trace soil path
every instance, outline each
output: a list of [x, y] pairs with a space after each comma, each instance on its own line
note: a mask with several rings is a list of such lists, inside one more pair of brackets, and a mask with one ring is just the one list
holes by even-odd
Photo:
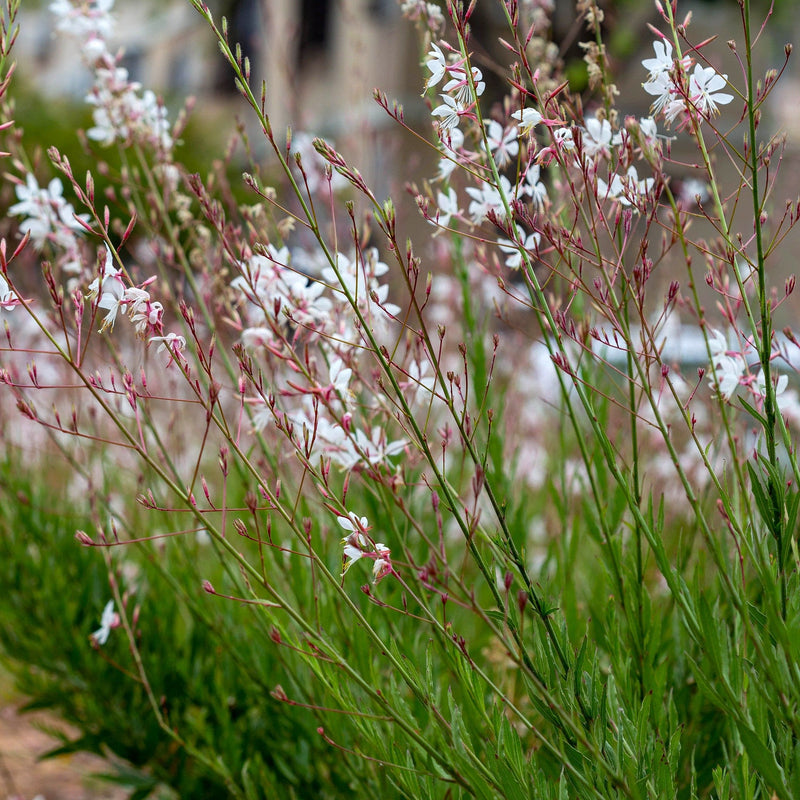
[[93, 772], [109, 771], [109, 764], [102, 759], [88, 754], [80, 754], [39, 761], [42, 755], [58, 744], [57, 740], [42, 730], [40, 726], [51, 729], [69, 730], [68, 726], [53, 716], [43, 712], [17, 713], [21, 703], [12, 701], [4, 704], [0, 709], [0, 800], [32, 800], [38, 796], [40, 800], [125, 800], [128, 792], [90, 776]]

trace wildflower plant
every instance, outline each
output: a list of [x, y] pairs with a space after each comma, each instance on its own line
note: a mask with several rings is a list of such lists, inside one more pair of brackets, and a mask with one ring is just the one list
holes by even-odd
[[[39, 429], [73, 469], [75, 495], [90, 497], [94, 526], [76, 539], [106, 557], [112, 591], [91, 639], [97, 649], [124, 635], [130, 651], [124, 670], [142, 685], [162, 736], [217, 774], [234, 797], [267, 796], [245, 767], [226, 763], [216, 742], [193, 737], [190, 718], [173, 725], [143, 649], [136, 619], [159, 612], [155, 596], [133, 616], [117, 560], [164, 537], [177, 551], [202, 534], [210, 553], [195, 563], [195, 585], [168, 584], [198, 604], [236, 604], [257, 645], [280, 655], [293, 687], [271, 691], [292, 713], [312, 714], [333, 763], [342, 760], [357, 794], [407, 797], [618, 798], [799, 796], [798, 572], [797, 337], [775, 323], [795, 284], [771, 285], [772, 265], [800, 210], [772, 200], [783, 139], [763, 133], [765, 104], [792, 52], [757, 81], [753, 64], [755, 14], [741, 1], [742, 38], [729, 42], [739, 73], [719, 72], [717, 41], [694, 42], [690, 16], [679, 21], [677, 3], [659, 4], [653, 52], [641, 61], [640, 98], [623, 97], [615, 84], [596, 3], [580, 2], [591, 94], [574, 96], [547, 35], [552, 4], [501, 1], [504, 95], [490, 99], [471, 24], [476, 3], [402, 3], [421, 35], [422, 91], [431, 129], [413, 131], [400, 107], [376, 90], [375, 100], [399, 127], [438, 155], [437, 173], [410, 188], [429, 235], [417, 246], [406, 237], [399, 199], [381, 199], [330, 141], [274, 130], [248, 60], [205, 4], [190, 0], [224, 55], [270, 149], [274, 174], [253, 163], [243, 177], [253, 202], [237, 207], [220, 174], [186, 174], [180, 162], [180, 122], [171, 126], [163, 102], [129, 78], [108, 46], [112, 3], [50, 6], [93, 74], [91, 144], [119, 148], [127, 169], [119, 176], [73, 173], [68, 156], [52, 149], [47, 179], [32, 173], [22, 137], [8, 139], [7, 169], [17, 190], [18, 237], [0, 245], [3, 394], [28, 429]], [[6, 76], [18, 2], [9, 0], [0, 47]], [[33, 251], [41, 254], [43, 285], [34, 292], [19, 269]], [[113, 219], [101, 199], [109, 191], [129, 203], [127, 219]], [[675, 186], [681, 161], [694, 165], [691, 196]], [[686, 357], [675, 348], [693, 334], [700, 347]], [[253, 663], [240, 680], [269, 681]], [[169, 520], [170, 529], [153, 533], [146, 520]]]

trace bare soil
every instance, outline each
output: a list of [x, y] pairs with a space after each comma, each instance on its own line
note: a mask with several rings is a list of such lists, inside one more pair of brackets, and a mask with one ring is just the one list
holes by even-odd
[[109, 764], [100, 758], [85, 753], [42, 760], [41, 756], [58, 745], [58, 741], [42, 729], [70, 730], [63, 722], [45, 712], [19, 713], [20, 701], [4, 701], [0, 710], [0, 800], [33, 800], [37, 795], [44, 800], [125, 800], [127, 792], [106, 782], [92, 777], [92, 773], [109, 771]]

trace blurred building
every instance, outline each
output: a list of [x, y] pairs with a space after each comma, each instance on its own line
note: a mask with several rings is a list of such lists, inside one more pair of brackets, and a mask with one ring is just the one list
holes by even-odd
[[[359, 164], [374, 162], [375, 135], [396, 126], [371, 98], [375, 87], [421, 113], [421, 72], [419, 66], [419, 45], [413, 26], [402, 18], [395, 0], [209, 0], [218, 27], [226, 16], [230, 41], [240, 43], [243, 53], [250, 59], [252, 83], [258, 95], [262, 79], [266, 84], [266, 107], [277, 135], [288, 126], [332, 138]], [[205, 22], [186, 0], [147, 2], [140, 0], [116, 0], [113, 11], [116, 23], [111, 43], [123, 52], [121, 64], [128, 69], [130, 77], [163, 96], [171, 106], [178, 107], [186, 96], [196, 96], [198, 113], [231, 117], [236, 112], [248, 116], [234, 84], [233, 71], [224, 61]], [[90, 87], [91, 75], [82, 64], [73, 39], [56, 31], [56, 20], [44, 1], [36, 7], [24, 3], [20, 16], [20, 33], [15, 52], [23, 77], [46, 97], [73, 97], [80, 103]]]

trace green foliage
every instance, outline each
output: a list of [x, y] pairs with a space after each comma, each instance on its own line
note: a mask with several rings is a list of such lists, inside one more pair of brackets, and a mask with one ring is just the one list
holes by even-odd
[[[42, 389], [33, 366], [0, 372], [26, 422], [46, 425], [69, 462], [71, 486], [89, 486], [85, 507], [73, 508], [54, 476], [27, 471], [7, 449], [0, 474], [0, 646], [32, 708], [53, 708], [81, 732], [55, 752], [109, 752], [125, 761], [116, 777], [142, 799], [164, 786], [181, 798], [368, 797], [638, 800], [800, 797], [800, 559], [797, 546], [800, 470], [771, 377], [774, 343], [762, 180], [775, 152], [734, 143], [734, 132], [755, 142], [757, 94], [753, 84], [748, 2], [744, 2], [744, 127], [721, 134], [708, 107], [688, 97], [675, 102], [712, 197], [695, 214], [713, 227], [715, 240], [689, 242], [690, 215], [672, 193], [667, 148], [634, 120], [612, 147], [612, 91], [598, 22], [586, 73], [569, 67], [543, 92], [544, 72], [527, 62], [527, 35], [510, 16], [507, 49], [518, 57], [505, 113], [521, 99], [546, 113], [547, 133], [515, 132], [519, 163], [545, 168], [562, 195], [533, 210], [499, 170], [471, 69], [467, 4], [453, 4], [450, 71], [473, 103], [458, 122], [472, 125], [463, 178], [497, 194], [490, 216], [455, 236], [451, 259], [456, 340], [422, 313], [422, 259], [398, 237], [394, 203], [379, 203], [358, 172], [325, 141], [299, 155], [275, 135], [239, 50], [203, 3], [192, 0], [226, 58], [284, 177], [275, 190], [247, 175], [248, 206], [238, 205], [222, 171], [206, 180], [153, 147], [153, 132], [113, 149], [100, 168], [90, 154], [52, 159], [89, 215], [93, 244], [108, 248], [110, 265], [119, 262], [121, 218], [138, 214], [137, 235], [154, 242], [153, 273], [140, 287], [120, 269], [97, 294], [88, 287], [93, 268], [67, 279], [47, 267], [46, 313], [16, 292], [13, 259], [2, 259], [4, 302], [39, 325], [45, 343], [15, 346], [10, 323], [2, 353], [61, 363], [63, 389], [86, 403], [71, 417], [33, 402]], [[516, 321], [474, 289], [479, 268], [517, 304], [556, 375], [541, 444], [544, 479], [525, 483], [518, 427], [524, 404], [496, 363]], [[684, 303], [697, 317], [711, 364], [714, 398], [695, 377], [686, 398], [644, 302], [656, 247], [689, 271]], [[748, 317], [736, 335], [754, 344], [759, 371], [733, 377], [750, 400], [732, 407], [721, 390], [706, 319], [691, 262], [696, 249], [713, 265], [709, 282], [729, 304], [745, 258], [753, 276], [739, 292]], [[127, 349], [118, 328], [96, 335], [98, 308], [119, 310], [150, 345], [165, 339], [163, 308], [175, 326], [170, 372], [144, 347]], [[607, 135], [591, 163], [577, 161], [590, 133], [574, 89], [590, 75], [605, 95]], [[364, 245], [379, 236], [408, 305], [385, 320], [390, 287], [365, 268], [382, 256]], [[596, 169], [629, 176], [634, 161], [654, 174], [651, 185], [600, 198]], [[37, 112], [23, 97], [17, 107], [36, 136], [71, 151], [51, 129], [59, 109]], [[496, 249], [497, 228], [518, 241], [517, 284], [483, 251]], [[325, 280], [305, 280], [282, 247], [295, 231]], [[752, 203], [754, 235], [748, 246], [734, 232], [725, 197]], [[104, 213], [87, 166], [125, 195], [125, 204]], [[103, 645], [89, 638], [110, 595], [121, 620]], [[737, 188], [722, 187], [711, 152], [717, 149], [737, 165]], [[674, 101], [683, 87], [668, 83], [687, 66], [679, 59], [656, 69]], [[326, 192], [335, 173], [350, 191], [337, 227], [338, 195]], [[433, 374], [425, 404], [411, 402], [424, 364]], [[684, 34], [667, 3], [662, 21], [676, 47]], [[518, 222], [527, 213], [540, 243], [524, 246]], [[404, 438], [392, 454], [370, 452], [396, 435]], [[663, 322], [677, 295], [656, 307]], [[508, 374], [528, 368], [512, 354]], [[741, 444], [755, 428], [759, 447]], [[270, 295], [258, 279], [282, 285]], [[125, 365], [141, 355], [139, 375]], [[232, 348], [225, 330], [243, 334]], [[26, 150], [12, 139], [19, 165]], [[613, 364], [604, 344], [624, 357]]]
[[[37, 482], [7, 452], [0, 467], [0, 651], [16, 677], [18, 690], [28, 698], [27, 709], [52, 709], [79, 730], [79, 737], [65, 741], [49, 755], [81, 751], [114, 755], [131, 765], [110, 778], [135, 789], [133, 797], [147, 797], [160, 785], [170, 787], [180, 798], [221, 797], [228, 791], [223, 777], [176, 744], [158, 725], [140, 681], [135, 677], [123, 631], [116, 628], [103, 648], [92, 647], [90, 634], [97, 629], [101, 611], [110, 596], [108, 569], [99, 551], [80, 547], [73, 536], [77, 528], [88, 528], [87, 509]], [[201, 578], [220, 581], [220, 565], [198, 543], [186, 540], [140, 549], [126, 548], [119, 560], [113, 555], [111, 572], [127, 598], [126, 615], [137, 614], [136, 639], [152, 687], [168, 725], [177, 730], [187, 745], [220, 765], [245, 787], [247, 798], [290, 797], [340, 797], [351, 778], [343, 764], [327, 760], [311, 713], [293, 711], [269, 695], [278, 683], [303, 687], [303, 677], [286, 675], [275, 649], [250, 607], [220, 601], [201, 592]]]

